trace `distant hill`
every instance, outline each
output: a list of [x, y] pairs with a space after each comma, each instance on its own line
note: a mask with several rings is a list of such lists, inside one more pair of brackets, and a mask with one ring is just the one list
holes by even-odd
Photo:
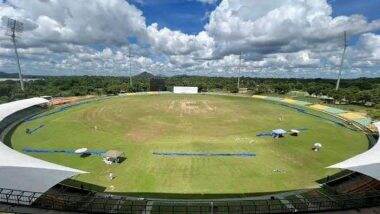
[[[0, 78], [19, 78], [19, 77], [18, 73], [8, 73], [0, 71]], [[23, 75], [24, 78], [37, 78], [39, 79], [44, 77], [46, 76], [36, 75]]]
[[16, 73], [11, 73], [1, 72], [0, 70], [0, 78], [18, 78], [18, 74]]
[[139, 74], [134, 76], [134, 77], [138, 78], [147, 79], [153, 78], [156, 76], [148, 72], [143, 72]]

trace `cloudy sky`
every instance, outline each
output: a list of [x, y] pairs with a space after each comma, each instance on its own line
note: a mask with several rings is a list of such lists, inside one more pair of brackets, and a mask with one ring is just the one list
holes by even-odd
[[[347, 32], [348, 38], [347, 59], [344, 64], [344, 78], [364, 77], [380, 77], [380, 0], [90, 0], [0, 0], [0, 71], [9, 72], [16, 72], [11, 40], [5, 35], [7, 16], [24, 22], [24, 31], [17, 40], [24, 74], [72, 75], [128, 75], [130, 60], [133, 74], [145, 71], [155, 74], [166, 75], [187, 74], [221, 76], [234, 76], [238, 75], [264, 77], [336, 78], [344, 43], [343, 32]], [[240, 53], [243, 65], [238, 69]], [[129, 50], [132, 55], [129, 59]]]

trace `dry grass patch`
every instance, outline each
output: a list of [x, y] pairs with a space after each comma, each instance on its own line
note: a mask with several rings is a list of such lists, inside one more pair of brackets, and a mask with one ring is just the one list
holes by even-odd
[[156, 124], [158, 123], [143, 127], [141, 127], [139, 126], [134, 128], [126, 134], [126, 137], [128, 141], [130, 140], [137, 143], [146, 142], [156, 139], [160, 138], [161, 136], [165, 135], [165, 134], [167, 130], [166, 126], [162, 124]]

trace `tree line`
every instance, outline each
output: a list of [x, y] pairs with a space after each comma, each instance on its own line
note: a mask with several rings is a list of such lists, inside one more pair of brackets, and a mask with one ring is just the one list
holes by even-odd
[[[18, 82], [9, 80], [0, 82], [0, 102], [7, 102], [18, 99], [36, 96], [42, 96], [47, 95], [56, 97], [94, 95], [107, 95], [128, 92], [141, 92], [150, 90], [150, 82], [155, 79], [160, 78], [164, 84], [164, 88], [167, 90], [174, 86], [197, 86], [201, 92], [223, 92], [238, 93], [237, 82], [237, 77], [221, 77], [189, 76], [155, 77], [148, 73], [143, 73], [132, 78], [134, 84], [130, 84], [128, 77], [100, 76], [79, 76], [41, 77], [36, 80], [26, 82], [26, 90], [21, 92]], [[275, 94], [284, 95], [291, 91], [303, 91], [316, 96], [328, 96], [340, 101], [344, 101], [350, 104], [364, 105], [369, 102], [376, 104], [380, 104], [380, 78], [369, 78], [347, 79], [342, 80], [340, 90], [335, 91], [335, 80], [327, 79], [290, 79], [260, 78], [240, 77], [240, 84], [241, 88], [246, 88], [251, 94]]]

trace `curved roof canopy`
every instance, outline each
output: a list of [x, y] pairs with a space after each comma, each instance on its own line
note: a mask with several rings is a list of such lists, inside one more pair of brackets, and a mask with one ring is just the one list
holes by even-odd
[[0, 121], [1, 121], [7, 117], [21, 110], [26, 109], [33, 106], [38, 105], [47, 104], [48, 102], [48, 100], [42, 98], [36, 97], [37, 98], [33, 98], [21, 100], [16, 101], [3, 104], [0, 105]]
[[[378, 180], [380, 180], [380, 137], [378, 141], [370, 150], [344, 161], [328, 167], [329, 168], [334, 168], [347, 169], [353, 171], [359, 172], [374, 178]], [[378, 122], [374, 124], [376, 126], [380, 134], [380, 122]]]
[[[87, 172], [62, 166], [38, 159], [18, 152], [8, 147], [1, 142], [0, 143], [0, 188], [3, 188], [42, 193], [46, 191], [58, 183], [73, 176]], [[0, 120], [2, 120], [8, 116], [22, 110], [36, 105], [47, 104], [48, 101], [42, 98], [32, 98], [30, 99], [21, 100], [0, 105]]]

